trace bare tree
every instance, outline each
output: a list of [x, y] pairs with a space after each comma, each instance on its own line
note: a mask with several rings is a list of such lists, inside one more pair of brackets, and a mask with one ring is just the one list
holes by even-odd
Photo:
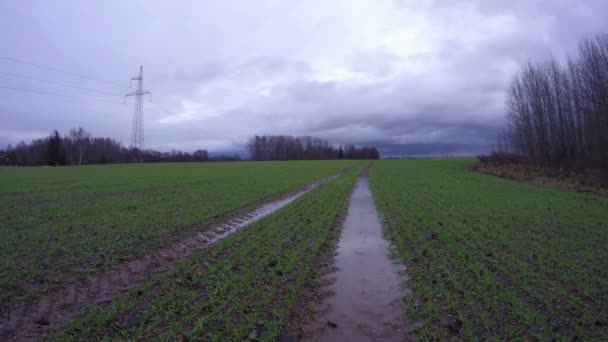
[[602, 35], [591, 39], [585, 39], [579, 44], [578, 53], [563, 67], [554, 58], [542, 63], [526, 65], [513, 80], [507, 92], [506, 103], [508, 124], [500, 136], [498, 146], [500, 150], [518, 153], [525, 156], [532, 162], [538, 165], [564, 169], [599, 168], [608, 176], [608, 35]]
[[285, 135], [273, 136], [258, 136], [256, 135], [248, 141], [247, 146], [251, 160], [311, 160], [334, 159], [379, 159], [379, 153], [377, 149], [367, 147], [357, 148], [353, 145], [348, 145], [345, 153], [340, 145], [338, 150], [332, 146], [328, 141], [315, 137], [307, 136], [301, 137], [283, 136]]
[[[56, 130], [47, 138], [33, 140], [28, 144], [21, 142], [14, 147], [9, 145], [6, 149], [0, 151], [0, 165], [8, 165], [34, 166], [41, 165], [74, 165], [120, 163], [128, 163], [134, 161], [139, 156], [138, 152], [124, 147], [117, 141], [110, 138], [94, 137], [83, 128], [70, 129], [68, 134], [62, 137]], [[170, 153], [163, 153], [151, 150], [142, 151], [143, 162], [196, 162], [207, 161], [209, 157], [207, 151], [203, 149], [199, 149], [192, 154], [180, 151], [174, 151]]]

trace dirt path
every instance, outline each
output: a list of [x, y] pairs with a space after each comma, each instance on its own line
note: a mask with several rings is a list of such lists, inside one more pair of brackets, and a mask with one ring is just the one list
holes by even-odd
[[362, 177], [358, 182], [350, 200], [348, 212], [338, 244], [335, 262], [336, 271], [329, 275], [329, 285], [322, 291], [331, 293], [317, 309], [317, 320], [304, 326], [304, 340], [315, 341], [406, 341], [414, 339], [405, 334], [406, 323], [403, 314], [401, 281], [396, 267], [389, 258], [389, 245], [382, 235], [382, 230], [370, 190], [367, 177]]
[[298, 191], [273, 202], [264, 205], [250, 212], [233, 218], [223, 223], [183, 240], [165, 247], [153, 253], [123, 264], [93, 279], [86, 281], [79, 280], [67, 283], [64, 287], [44, 296], [34, 303], [17, 305], [5, 311], [0, 319], [0, 340], [17, 340], [21, 341], [38, 340], [69, 322], [75, 317], [84, 313], [90, 306], [110, 301], [118, 295], [135, 287], [155, 274], [166, 271], [177, 264], [242, 228], [284, 207], [306, 193], [336, 178], [337, 174], [309, 185]]

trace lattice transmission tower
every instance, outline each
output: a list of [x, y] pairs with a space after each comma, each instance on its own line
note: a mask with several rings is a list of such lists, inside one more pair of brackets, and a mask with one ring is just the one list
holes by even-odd
[[138, 76], [131, 78], [130, 87], [132, 86], [132, 82], [133, 80], [137, 81], [137, 90], [128, 93], [124, 96], [135, 96], [134, 113], [130, 147], [133, 149], [137, 149], [139, 158], [141, 159], [141, 154], [144, 149], [144, 132], [143, 109], [143, 96], [147, 94], [151, 94], [150, 92], [143, 90], [143, 67], [140, 65], [140, 71]]

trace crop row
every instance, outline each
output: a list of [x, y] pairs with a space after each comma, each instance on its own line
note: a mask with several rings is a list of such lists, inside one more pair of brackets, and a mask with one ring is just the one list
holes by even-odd
[[178, 266], [167, 274], [155, 278], [108, 305], [91, 308], [88, 314], [72, 323], [66, 331], [53, 337], [58, 340], [85, 340], [106, 338], [144, 340], [242, 340], [246, 339], [273, 340], [280, 335], [295, 301], [305, 282], [309, 281], [315, 256], [331, 234], [339, 230], [338, 221], [345, 215], [349, 195], [363, 167], [360, 163], [356, 168], [328, 183], [304, 195], [288, 206], [234, 234]]
[[446, 159], [422, 161], [385, 161], [376, 163], [370, 174], [372, 190], [378, 207], [383, 216], [387, 234], [397, 247], [400, 260], [406, 264], [410, 278], [409, 285], [415, 295], [407, 297], [410, 317], [424, 322], [417, 334], [422, 339], [519, 339], [533, 336], [542, 340], [557, 338], [608, 339], [608, 279], [608, 230], [608, 200], [596, 196], [562, 192], [475, 173], [468, 170], [473, 159]]
[[169, 188], [193, 186], [242, 178], [244, 174], [253, 177], [272, 174], [278, 177], [287, 177], [291, 174], [298, 174], [304, 170], [321, 173], [336, 169], [340, 165], [349, 165], [348, 161], [333, 161], [329, 162], [313, 161], [283, 163], [238, 162], [228, 163], [186, 163], [146, 164], [93, 165], [89, 166], [54, 168], [14, 168], [0, 167], [0, 208], [26, 207], [51, 202], [93, 200], [99, 197], [143, 192], [158, 191]]
[[[230, 216], [266, 201], [279, 194], [295, 190], [318, 179], [337, 173], [353, 163], [330, 162], [326, 164], [296, 162], [292, 163], [255, 163], [251, 166], [238, 168], [236, 164], [192, 164], [185, 166], [186, 172], [176, 165], [174, 169], [162, 167], [171, 172], [165, 175], [174, 182], [167, 182], [159, 191], [125, 192], [115, 196], [90, 196], [83, 200], [51, 202], [32, 207], [1, 207], [0, 216], [0, 304], [4, 305], [19, 298], [37, 296], [72, 278], [96, 273], [110, 265], [141, 256], [145, 253], [172, 242], [196, 231], [201, 231]], [[68, 175], [78, 170], [80, 175], [89, 173], [87, 168], [60, 168], [58, 172], [64, 170]], [[122, 169], [124, 165], [104, 166], [111, 174], [115, 168]], [[115, 180], [116, 184], [127, 181], [131, 176], [124, 173], [121, 180]], [[23, 184], [37, 183], [37, 179], [22, 179]], [[98, 187], [100, 181], [92, 179], [91, 183]], [[76, 179], [74, 184], [83, 181], [81, 177]], [[146, 183], [148, 187], [159, 185]], [[146, 182], [156, 179], [147, 177]], [[159, 165], [150, 165], [154, 170]], [[197, 169], [199, 178], [194, 178]]]

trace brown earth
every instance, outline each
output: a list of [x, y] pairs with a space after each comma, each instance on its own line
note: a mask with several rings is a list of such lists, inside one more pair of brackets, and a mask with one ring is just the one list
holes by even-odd
[[511, 180], [520, 181], [552, 188], [569, 191], [583, 193], [588, 193], [603, 196], [608, 196], [608, 185], [601, 179], [596, 176], [575, 174], [560, 174], [555, 172], [529, 166], [525, 165], [495, 165], [483, 163], [478, 163], [472, 166], [473, 171], [496, 176]]

